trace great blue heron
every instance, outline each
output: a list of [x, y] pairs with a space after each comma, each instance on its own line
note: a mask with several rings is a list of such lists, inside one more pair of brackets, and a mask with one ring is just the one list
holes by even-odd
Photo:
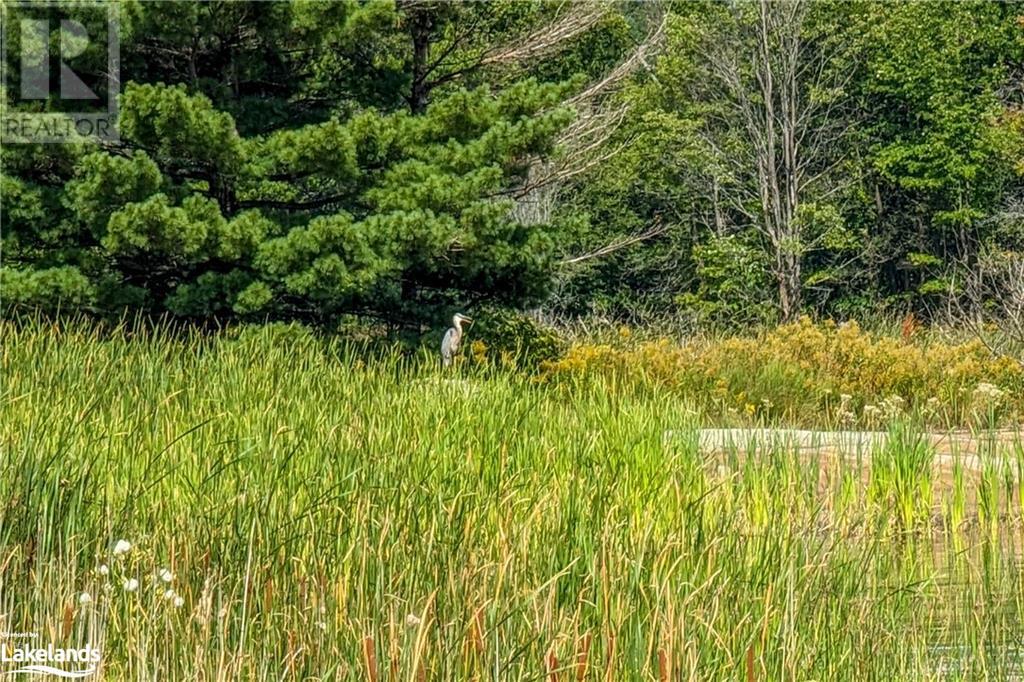
[[453, 326], [447, 330], [443, 338], [441, 350], [443, 366], [447, 367], [452, 364], [454, 358], [457, 354], [462, 340], [463, 334], [462, 323], [467, 322], [472, 323], [472, 319], [460, 313], [456, 313], [452, 318]]

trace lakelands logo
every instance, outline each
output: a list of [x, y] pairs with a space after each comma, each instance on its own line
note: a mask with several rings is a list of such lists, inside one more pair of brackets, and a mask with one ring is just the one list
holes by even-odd
[[10, 665], [18, 666], [14, 669], [4, 671], [5, 675], [27, 674], [48, 675], [69, 679], [85, 678], [94, 674], [101, 659], [101, 651], [87, 643], [83, 648], [58, 648], [51, 644], [46, 648], [38, 648], [26, 646], [11, 649], [4, 645], [0, 645], [0, 662], [5, 668]]

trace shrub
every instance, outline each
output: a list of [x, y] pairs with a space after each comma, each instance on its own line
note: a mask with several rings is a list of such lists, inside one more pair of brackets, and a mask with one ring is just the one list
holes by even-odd
[[496, 308], [484, 308], [473, 311], [474, 322], [467, 335], [468, 352], [474, 364], [481, 366], [493, 366], [535, 368], [542, 363], [556, 360], [565, 349], [565, 344], [555, 330], [523, 314]]
[[697, 291], [676, 297], [678, 304], [694, 313], [703, 324], [723, 325], [734, 329], [743, 325], [758, 324], [775, 319], [774, 291], [764, 250], [751, 243], [752, 234], [712, 238], [705, 243], [694, 246], [693, 253], [699, 285]]
[[[980, 341], [953, 344], [936, 341], [912, 343], [893, 337], [877, 337], [862, 330], [856, 322], [815, 324], [806, 318], [751, 337], [733, 337], [684, 345], [673, 344], [665, 340], [623, 346], [582, 344], [572, 347], [562, 359], [543, 364], [543, 380], [554, 381], [591, 376], [611, 376], [636, 386], [654, 384], [691, 395], [707, 406], [749, 417], [819, 422], [823, 413], [832, 421], [870, 425], [881, 415], [898, 409], [911, 411], [932, 420], [959, 424], [1003, 422], [1024, 416], [1024, 369], [1012, 360], [992, 355]], [[989, 401], [979, 409], [979, 396]]]

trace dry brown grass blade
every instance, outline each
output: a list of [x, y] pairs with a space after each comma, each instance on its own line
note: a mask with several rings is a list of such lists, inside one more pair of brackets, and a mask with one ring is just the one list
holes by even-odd
[[614, 634], [609, 636], [609, 646], [606, 664], [605, 678], [606, 682], [611, 682], [614, 678], [614, 663], [616, 651], [616, 638]]
[[414, 651], [412, 672], [413, 678], [418, 681], [426, 679], [426, 667], [424, 662], [427, 640], [427, 634], [430, 627], [431, 610], [438, 591], [436, 590], [430, 594], [424, 607], [417, 633]]

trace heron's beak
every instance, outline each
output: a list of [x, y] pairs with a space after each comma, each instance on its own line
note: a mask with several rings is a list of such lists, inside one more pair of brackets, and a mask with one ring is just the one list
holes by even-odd
[[466, 317], [464, 316], [463, 320], [471, 324], [473, 323], [473, 319], [472, 318]]

